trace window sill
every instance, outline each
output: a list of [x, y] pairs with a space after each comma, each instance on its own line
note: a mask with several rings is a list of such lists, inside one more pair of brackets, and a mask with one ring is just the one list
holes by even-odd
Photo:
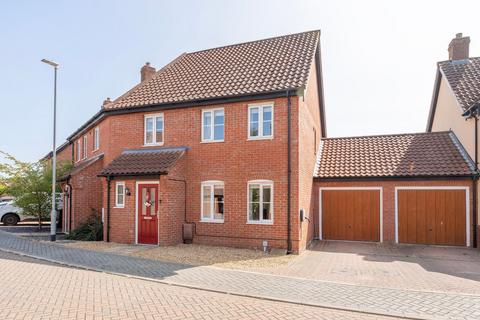
[[224, 222], [224, 220], [207, 220], [203, 219], [199, 221], [202, 223], [212, 223], [223, 224]]
[[222, 143], [225, 141], [223, 140], [210, 140], [212, 141], [208, 140], [204, 140], [204, 141], [199, 142], [203, 144], [214, 143]]
[[118, 209], [122, 209], [126, 207], [124, 206], [115, 206], [111, 208]]
[[145, 144], [141, 146], [143, 147], [149, 147], [162, 146], [165, 144], [163, 143], [155, 143], [151, 144]]
[[99, 148], [92, 150], [93, 154], [94, 153], [100, 150]]
[[267, 137], [248, 137], [247, 140], [248, 141], [266, 140], [273, 140], [273, 136], [269, 136]]
[[273, 221], [247, 221], [246, 225], [247, 224], [254, 225], [273, 225]]

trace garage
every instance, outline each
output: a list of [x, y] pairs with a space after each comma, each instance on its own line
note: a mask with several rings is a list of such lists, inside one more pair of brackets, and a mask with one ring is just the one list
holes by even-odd
[[387, 135], [321, 139], [314, 179], [316, 206], [318, 210], [315, 226], [315, 231], [319, 240], [365, 241], [398, 244], [456, 246], [475, 246], [475, 238], [472, 231], [476, 222], [473, 213], [473, 183], [476, 173], [475, 165], [452, 131], [443, 132]]
[[381, 189], [377, 188], [354, 188], [350, 189], [340, 188], [323, 188], [320, 195], [322, 206], [322, 237], [326, 240], [372, 241], [380, 241], [381, 228], [380, 224], [381, 216]]
[[467, 236], [469, 222], [468, 207], [468, 188], [457, 187], [431, 188], [397, 188], [396, 193], [397, 217], [397, 243], [447, 245], [461, 246], [468, 245]]

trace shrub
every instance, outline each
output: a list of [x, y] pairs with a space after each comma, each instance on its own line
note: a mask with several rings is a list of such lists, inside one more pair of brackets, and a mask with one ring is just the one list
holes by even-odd
[[101, 219], [95, 210], [92, 209], [92, 215], [88, 218], [86, 222], [71, 232], [66, 238], [71, 240], [92, 241], [99, 241], [103, 240], [103, 224], [101, 221]]

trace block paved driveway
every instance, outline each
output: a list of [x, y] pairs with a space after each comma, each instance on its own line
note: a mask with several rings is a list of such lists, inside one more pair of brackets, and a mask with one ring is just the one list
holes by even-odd
[[236, 296], [185, 288], [91, 271], [72, 268], [0, 251], [0, 285], [0, 319], [171, 319], [357, 319], [387, 319], [383, 317], [371, 316], [364, 314], [284, 303]]
[[299, 277], [310, 279], [377, 287], [384, 287], [426, 291], [432, 291], [458, 293], [467, 293], [480, 295], [480, 250], [472, 248], [405, 245], [392, 246], [369, 243], [334, 241], [321, 241], [314, 244], [312, 248], [287, 265], [269, 269], [257, 270], [261, 272], [278, 275]]
[[[403, 316], [424, 319], [480, 319], [480, 295], [455, 293], [418, 291], [336, 283], [316, 280], [246, 272], [210, 267], [193, 267], [138, 258], [64, 247], [18, 237], [4, 232], [0, 232], [0, 248], [62, 263], [109, 272], [149, 278], [164, 283], [193, 288], [198, 288], [236, 295], [261, 298], [312, 306], [337, 308], [345, 310], [368, 312], [381, 315]], [[59, 276], [57, 281], [63, 282], [63, 278]]]

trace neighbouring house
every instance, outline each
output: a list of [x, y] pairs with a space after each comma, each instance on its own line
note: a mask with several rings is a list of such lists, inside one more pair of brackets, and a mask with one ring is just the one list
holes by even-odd
[[472, 211], [472, 199], [471, 188], [476, 166], [452, 131], [443, 132], [388, 135], [322, 139], [315, 176], [314, 190], [319, 193], [315, 195], [318, 217], [315, 233], [320, 239], [333, 240], [368, 241], [392, 243], [426, 244], [468, 246], [472, 245], [471, 229]]
[[[435, 83], [429, 116], [427, 124], [427, 131], [432, 132], [448, 130], [452, 130], [461, 142], [476, 165], [478, 166], [478, 152], [479, 142], [478, 119], [480, 112], [480, 57], [470, 57], [469, 49], [470, 37], [464, 37], [460, 32], [450, 43], [448, 47], [449, 60], [438, 62]], [[478, 218], [478, 210], [477, 199], [474, 203], [476, 213], [473, 218], [473, 231], [474, 235], [478, 242], [479, 237]], [[478, 200], [478, 179], [473, 188], [473, 194]]]
[[312, 31], [183, 54], [158, 71], [148, 63], [140, 69], [140, 83], [115, 100], [106, 99], [99, 112], [69, 136], [67, 146], [59, 151], [59, 157], [69, 156], [75, 167], [60, 179], [64, 193], [64, 231], [68, 232], [82, 224], [93, 211], [101, 215], [104, 222], [104, 239], [112, 242], [170, 245], [180, 243], [192, 234], [194, 243], [247, 247], [276, 247], [295, 252], [305, 249], [314, 236], [312, 174], [315, 167], [318, 142], [326, 136], [320, 52], [320, 31]]

